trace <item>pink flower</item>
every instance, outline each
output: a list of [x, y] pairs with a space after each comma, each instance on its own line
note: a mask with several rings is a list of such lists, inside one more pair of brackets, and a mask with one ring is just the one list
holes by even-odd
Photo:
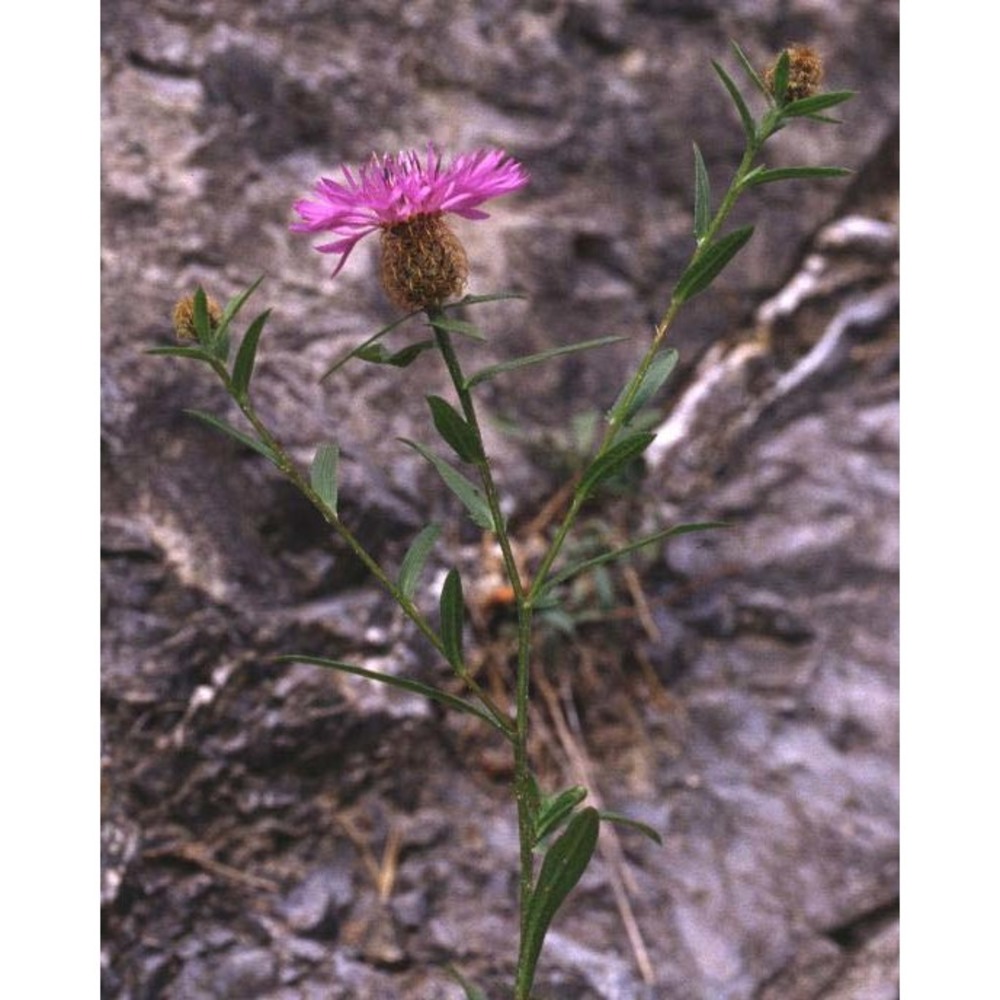
[[489, 215], [477, 207], [489, 199], [520, 189], [528, 180], [528, 174], [521, 164], [500, 150], [484, 149], [458, 156], [448, 168], [442, 168], [440, 155], [429, 144], [424, 163], [415, 149], [395, 155], [374, 156], [360, 170], [357, 177], [347, 166], [342, 167], [344, 183], [322, 177], [315, 186], [315, 198], [298, 200], [293, 206], [302, 221], [292, 224], [291, 229], [297, 232], [331, 232], [340, 238], [316, 247], [317, 251], [341, 255], [332, 276], [339, 272], [357, 243], [372, 232], [389, 229], [421, 216], [441, 216], [449, 212], [474, 221]]

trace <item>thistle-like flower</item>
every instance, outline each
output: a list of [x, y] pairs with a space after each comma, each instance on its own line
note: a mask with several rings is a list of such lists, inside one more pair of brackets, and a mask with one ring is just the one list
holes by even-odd
[[[817, 52], [809, 46], [800, 44], [792, 44], [786, 48], [789, 59], [788, 77], [786, 93], [782, 95], [774, 94], [781, 100], [795, 101], [811, 96], [817, 92], [823, 76], [823, 67], [821, 58]], [[765, 71], [765, 83], [773, 94], [775, 89], [775, 75], [777, 61]]]
[[448, 167], [443, 167], [438, 152], [430, 145], [424, 160], [413, 150], [394, 155], [375, 156], [355, 175], [347, 165], [342, 168], [344, 183], [322, 177], [315, 186], [315, 198], [298, 200], [293, 207], [301, 220], [290, 227], [295, 232], [332, 232], [340, 239], [317, 246], [317, 251], [340, 255], [333, 276], [339, 273], [356, 244], [368, 234], [381, 230], [382, 252], [381, 279], [390, 300], [405, 310], [437, 306], [462, 292], [469, 272], [465, 250], [443, 217], [450, 213], [475, 221], [489, 216], [477, 206], [492, 198], [514, 191], [526, 184], [529, 176], [521, 164], [498, 149], [484, 149], [458, 156]]

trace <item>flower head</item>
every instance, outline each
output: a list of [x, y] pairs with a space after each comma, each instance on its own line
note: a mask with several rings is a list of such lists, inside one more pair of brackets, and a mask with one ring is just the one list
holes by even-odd
[[[322, 177], [315, 186], [315, 196], [297, 201], [293, 207], [301, 220], [290, 227], [295, 232], [331, 232], [339, 238], [316, 247], [320, 252], [340, 255], [333, 275], [338, 274], [357, 243], [367, 235], [382, 229], [384, 244], [428, 247], [428, 234], [442, 233], [442, 246], [430, 250], [436, 271], [442, 269], [442, 253], [454, 260], [442, 270], [451, 274], [450, 287], [429, 291], [428, 302], [417, 302], [418, 308], [433, 302], [435, 297], [454, 293], [456, 283], [464, 284], [467, 268], [464, 262], [464, 251], [441, 217], [448, 213], [475, 220], [489, 217], [479, 206], [489, 199], [520, 189], [529, 177], [522, 165], [498, 149], [483, 149], [459, 156], [445, 168], [436, 150], [430, 145], [423, 160], [414, 149], [395, 155], [373, 156], [356, 174], [348, 167], [342, 167], [343, 182]], [[412, 304], [426, 293], [407, 296], [387, 288], [394, 302]], [[406, 263], [396, 259], [388, 270], [397, 275], [406, 271]], [[419, 238], [404, 233], [418, 220]], [[411, 283], [405, 275], [402, 284]]]
[[[812, 47], [800, 44], [792, 44], [786, 48], [789, 61], [786, 94], [774, 94], [781, 100], [795, 101], [815, 94], [823, 78], [823, 67], [821, 57]], [[774, 93], [777, 61], [765, 71], [765, 84]]]

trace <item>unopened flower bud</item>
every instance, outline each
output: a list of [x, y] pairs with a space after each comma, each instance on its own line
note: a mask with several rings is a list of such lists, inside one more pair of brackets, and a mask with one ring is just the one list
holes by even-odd
[[[821, 58], [815, 50], [805, 45], [794, 44], [787, 47], [789, 65], [787, 89], [784, 95], [774, 94], [780, 100], [794, 101], [811, 96], [817, 92], [823, 76], [823, 67]], [[769, 90], [774, 93], [776, 62], [765, 71], [765, 81]]]
[[[172, 320], [175, 333], [178, 339], [182, 341], [195, 341], [199, 340], [194, 321], [194, 296], [190, 295], [180, 300], [175, 306], [172, 313]], [[222, 311], [217, 302], [209, 297], [205, 297], [210, 328], [214, 331], [221, 321]]]
[[381, 235], [381, 282], [390, 300], [399, 308], [411, 311], [437, 306], [463, 293], [470, 269], [464, 248], [441, 214], [423, 214], [383, 228]]

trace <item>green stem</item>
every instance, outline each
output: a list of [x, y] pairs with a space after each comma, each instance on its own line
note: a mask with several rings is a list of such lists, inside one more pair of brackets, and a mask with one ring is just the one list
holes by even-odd
[[[592, 462], [599, 460], [614, 443], [622, 427], [621, 414], [627, 413], [659, 351], [677, 314], [685, 301], [676, 299], [676, 290], [672, 295], [667, 309], [655, 328], [653, 339], [638, 368], [625, 387], [615, 413], [610, 416], [604, 435]], [[764, 141], [774, 131], [773, 113], [769, 112], [765, 116], [753, 140], [748, 140], [743, 156], [726, 193], [703, 236], [698, 242], [684, 271], [694, 264], [714, 239], [732, 210], [743, 189], [744, 178], [750, 171]], [[546, 553], [542, 559], [528, 595], [529, 602], [534, 601], [542, 589], [586, 498], [577, 492]]]
[[[280, 471], [319, 512], [326, 522], [340, 537], [438, 652], [447, 659], [442, 640], [411, 599], [407, 597], [334, 510], [329, 507], [261, 419], [247, 396], [235, 393], [228, 371], [221, 362], [214, 362], [212, 366], [262, 442], [270, 450]], [[513, 739], [513, 727], [508, 716], [470, 675], [463, 671], [459, 676], [482, 703], [498, 726], [509, 739]]]
[[518, 643], [515, 692], [513, 789], [517, 807], [519, 842], [519, 889], [518, 896], [520, 941], [514, 1000], [528, 1000], [534, 973], [523, 955], [526, 921], [534, 884], [534, 795], [528, 750], [530, 691], [531, 637], [533, 607], [520, 576], [499, 502], [499, 496], [485, 452], [480, 425], [471, 393], [466, 386], [460, 363], [447, 330], [434, 323], [444, 315], [439, 309], [428, 309], [428, 317], [455, 390], [464, 416], [476, 439], [479, 457], [476, 465], [493, 519], [506, 573], [515, 594], [518, 620]]

